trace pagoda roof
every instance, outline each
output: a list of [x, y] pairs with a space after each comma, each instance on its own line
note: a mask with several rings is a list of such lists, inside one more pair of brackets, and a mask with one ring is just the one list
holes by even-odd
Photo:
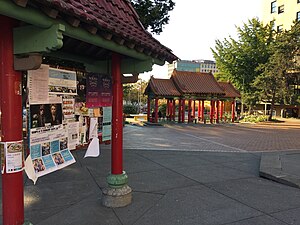
[[207, 94], [216, 95], [225, 95], [224, 91], [220, 86], [217, 81], [211, 73], [195, 72], [180, 71], [174, 70], [172, 74], [171, 78], [182, 94], [204, 94], [209, 95]]
[[225, 92], [225, 96], [223, 97], [232, 98], [240, 98], [241, 96], [240, 92], [236, 89], [235, 88], [230, 82], [218, 82], [221, 87], [224, 91]]
[[187, 95], [194, 96], [204, 97], [235, 98], [241, 97], [239, 91], [235, 89], [233, 85], [229, 82], [218, 82], [215, 78], [211, 73], [193, 72], [180, 71], [174, 70], [170, 79], [159, 79], [152, 76], [149, 81], [148, 85], [145, 91], [146, 95], [151, 95], [162, 97], [182, 97]]

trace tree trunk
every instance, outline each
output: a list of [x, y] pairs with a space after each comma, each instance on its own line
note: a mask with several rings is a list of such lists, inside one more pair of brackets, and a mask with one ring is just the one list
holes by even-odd
[[268, 121], [271, 121], [272, 119], [272, 113], [274, 109], [275, 99], [275, 95], [276, 91], [274, 90], [272, 94], [271, 106], [270, 110], [270, 114], [268, 118]]

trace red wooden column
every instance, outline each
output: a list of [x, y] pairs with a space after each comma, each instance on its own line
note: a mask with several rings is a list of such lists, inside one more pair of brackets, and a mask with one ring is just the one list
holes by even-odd
[[[13, 142], [22, 140], [22, 110], [21, 73], [14, 70], [13, 65], [14, 61], [13, 52], [13, 28], [16, 22], [11, 18], [0, 15], [0, 27], [1, 31], [0, 40], [0, 59], [1, 63], [0, 70], [0, 87], [0, 107], [2, 115], [1, 117], [2, 137], [2, 142]], [[2, 202], [3, 224], [8, 225], [12, 224], [19, 225], [24, 224], [24, 196], [23, 177], [22, 172], [10, 173], [3, 172], [2, 177]]]
[[232, 108], [231, 106], [232, 110], [232, 114], [231, 121], [234, 122], [235, 120], [235, 100], [233, 100], [232, 103]]
[[205, 119], [204, 117], [205, 107], [205, 100], [202, 100], [201, 113], [202, 121], [206, 120]]
[[181, 103], [182, 107], [182, 108], [181, 118], [182, 116], [181, 120], [183, 124], [185, 121], [185, 99], [182, 99], [182, 105]]
[[155, 101], [154, 116], [154, 122], [157, 123], [158, 123], [158, 99], [156, 96]]
[[173, 99], [173, 103], [172, 116], [172, 120], [175, 121], [176, 107], [176, 101], [177, 100]]
[[148, 95], [147, 102], [147, 121], [150, 122], [150, 118], [151, 108], [151, 103], [150, 98]]
[[224, 106], [224, 101], [221, 101], [220, 112], [220, 116], [221, 122], [223, 120]]
[[215, 101], [211, 100], [210, 105], [210, 123], [212, 124], [213, 123], [214, 115], [214, 102]]
[[122, 174], [123, 172], [123, 121], [122, 117], [123, 113], [123, 88], [121, 82], [121, 70], [120, 72], [121, 64], [121, 56], [113, 52], [112, 57], [112, 67], [113, 89], [113, 94], [112, 117], [112, 152], [111, 159], [112, 157], [111, 168], [111, 173], [114, 175]]
[[202, 121], [202, 113], [201, 108], [202, 110], [201, 104], [201, 100], [198, 100], [198, 121]]
[[195, 118], [195, 114], [196, 104], [196, 100], [193, 100], [193, 104], [192, 113], [193, 118]]
[[169, 106], [169, 121], [172, 121], [173, 115], [173, 99], [170, 99]]
[[189, 99], [188, 102], [188, 123], [192, 122], [191, 121], [191, 99]]
[[181, 119], [182, 107], [181, 109], [182, 105], [181, 107], [182, 103], [182, 101], [180, 98], [178, 101], [178, 123], [181, 123]]
[[219, 108], [220, 103], [218, 99], [216, 102], [216, 123], [219, 123], [219, 112], [220, 106]]

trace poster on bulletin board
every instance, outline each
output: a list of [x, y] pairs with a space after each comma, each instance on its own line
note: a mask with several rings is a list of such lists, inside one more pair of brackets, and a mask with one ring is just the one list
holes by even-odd
[[112, 80], [111, 76], [106, 74], [92, 73], [88, 73], [87, 78], [86, 100], [86, 107], [91, 108], [112, 106]]

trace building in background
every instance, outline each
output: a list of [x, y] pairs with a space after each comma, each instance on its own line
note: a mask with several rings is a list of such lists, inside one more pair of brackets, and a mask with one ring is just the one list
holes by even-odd
[[209, 60], [178, 60], [176, 61], [175, 61], [171, 64], [168, 65], [168, 77], [171, 77], [171, 75], [174, 69], [175, 69], [178, 71], [200, 72], [204, 72], [208, 73], [210, 72], [213, 74], [217, 72], [218, 72], [215, 61]]
[[263, 7], [262, 22], [265, 24], [269, 23], [274, 20], [275, 22], [274, 27], [277, 31], [288, 30], [290, 29], [294, 21], [300, 21], [300, 0], [263, 0]]

